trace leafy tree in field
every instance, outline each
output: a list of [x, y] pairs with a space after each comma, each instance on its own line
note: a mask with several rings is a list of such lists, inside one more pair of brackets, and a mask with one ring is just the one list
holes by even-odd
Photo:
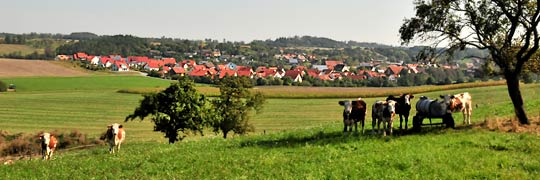
[[[155, 124], [154, 131], [159, 131], [165, 134], [165, 137], [169, 139], [169, 143], [173, 143], [184, 138], [186, 131], [198, 132], [202, 134], [202, 130], [209, 120], [210, 112], [209, 104], [204, 96], [198, 93], [194, 87], [194, 82], [186, 78], [180, 78], [178, 83], [171, 84], [168, 88], [158, 93], [144, 95], [139, 107], [135, 109], [134, 113], [126, 117], [125, 121], [133, 120], [139, 117], [142, 121], [146, 116], [151, 116], [152, 120]], [[178, 136], [181, 132], [184, 136]]]
[[253, 86], [251, 81], [245, 77], [226, 77], [219, 82], [220, 96], [213, 100], [214, 109], [213, 110], [214, 119], [212, 123], [213, 128], [216, 133], [220, 131], [223, 133], [223, 137], [227, 138], [228, 133], [232, 131], [236, 134], [244, 134], [255, 129], [249, 122], [250, 116], [250, 112], [253, 110], [260, 112], [265, 101], [263, 94], [259, 92], [252, 94], [249, 90]]
[[449, 48], [445, 51], [451, 54], [468, 46], [489, 51], [490, 59], [500, 67], [506, 80], [509, 94], [514, 106], [515, 115], [522, 124], [530, 124], [524, 108], [524, 103], [520, 89], [519, 79], [525, 64], [536, 54], [540, 46], [540, 39], [538, 28], [540, 21], [540, 3], [536, 0], [435, 0], [431, 1], [415, 0], [416, 16], [405, 20], [399, 31], [404, 45], [418, 38], [425, 41], [434, 42], [433, 46], [435, 47], [442, 42], [448, 43]]

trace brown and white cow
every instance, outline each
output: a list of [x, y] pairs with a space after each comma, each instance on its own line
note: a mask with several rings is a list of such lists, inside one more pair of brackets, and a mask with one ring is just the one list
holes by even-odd
[[110, 125], [109, 125], [106, 133], [104, 138], [105, 140], [109, 145], [109, 152], [111, 153], [115, 153], [115, 148], [116, 146], [116, 151], [119, 152], [122, 142], [124, 141], [126, 137], [126, 133], [121, 124], [115, 123]]
[[393, 100], [389, 100], [385, 101], [376, 101], [372, 106], [372, 133], [375, 134], [375, 124], [377, 124], [377, 130], [380, 134], [380, 125], [382, 121], [383, 127], [383, 133], [382, 131], [383, 136], [386, 136], [386, 131], [388, 130], [390, 135], [392, 135], [393, 127], [393, 121], [396, 111], [396, 106], [397, 102]]
[[58, 142], [55, 136], [54, 136], [49, 133], [44, 133], [39, 136], [39, 137], [41, 144], [41, 151], [42, 157], [44, 160], [48, 160], [52, 158], [53, 153], [55, 150]]
[[442, 96], [440, 97], [445, 98], [445, 102], [449, 101], [449, 109], [452, 113], [457, 112], [462, 112], [463, 114], [463, 124], [471, 124], [470, 119], [471, 119], [472, 109], [472, 99], [471, 95], [467, 92], [463, 92], [465, 93], [456, 94], [451, 96]]
[[353, 101], [346, 100], [344, 101], [339, 101], [338, 103], [343, 106], [344, 106], [343, 114], [343, 118], [344, 126], [343, 132], [347, 132], [347, 130], [351, 133], [354, 125], [355, 133], [359, 132], [358, 131], [358, 122], [361, 122], [362, 134], [364, 134], [365, 115], [366, 115], [367, 106], [365, 102], [362, 98], [358, 98], [357, 100]]

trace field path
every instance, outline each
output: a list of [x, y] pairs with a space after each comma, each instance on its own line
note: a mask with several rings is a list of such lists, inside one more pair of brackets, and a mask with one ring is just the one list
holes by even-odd
[[18, 77], [41, 76], [84, 76], [89, 74], [79, 69], [61, 65], [54, 61], [36, 60], [29, 60], [7, 59], [0, 59], [0, 77]]

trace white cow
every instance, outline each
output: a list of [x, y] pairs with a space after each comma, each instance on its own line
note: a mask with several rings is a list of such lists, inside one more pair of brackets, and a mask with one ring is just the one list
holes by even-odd
[[105, 140], [109, 145], [109, 152], [111, 153], [115, 153], [115, 152], [115, 146], [117, 150], [116, 151], [119, 152], [121, 144], [125, 140], [126, 134], [125, 129], [124, 131], [123, 126], [117, 123], [115, 123], [110, 125], [109, 124], [107, 131], [105, 135]]
[[49, 133], [44, 133], [40, 135], [39, 138], [41, 142], [41, 151], [42, 157], [44, 160], [48, 160], [52, 158], [53, 152], [55, 151], [57, 144], [58, 141], [57, 140], [54, 136]]

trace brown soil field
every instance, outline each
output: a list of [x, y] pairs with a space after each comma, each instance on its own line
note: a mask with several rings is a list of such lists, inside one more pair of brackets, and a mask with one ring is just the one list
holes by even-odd
[[43, 76], [85, 76], [90, 74], [86, 72], [77, 67], [69, 66], [60, 62], [53, 61], [37, 60], [30, 60], [8, 59], [4, 59], [0, 58], [0, 77], [20, 77]]

